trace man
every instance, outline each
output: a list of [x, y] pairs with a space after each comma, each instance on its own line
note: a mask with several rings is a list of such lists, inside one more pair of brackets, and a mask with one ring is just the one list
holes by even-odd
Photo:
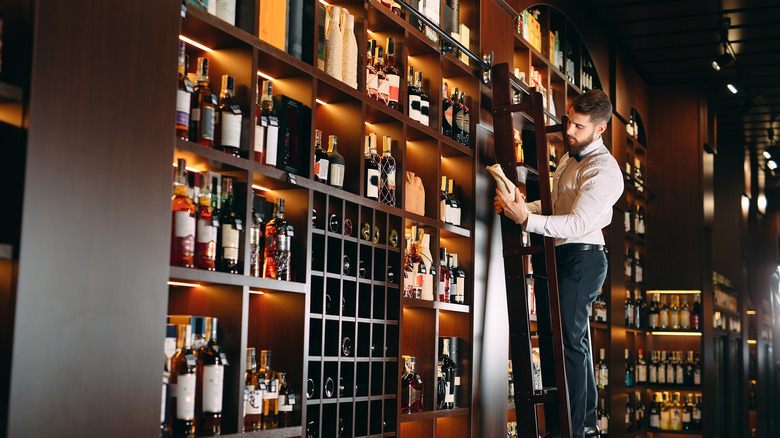
[[552, 194], [553, 216], [540, 215], [540, 201], [526, 204], [518, 188], [513, 203], [496, 190], [495, 209], [522, 226], [529, 232], [555, 238], [558, 279], [567, 381], [568, 385], [573, 437], [578, 438], [598, 436], [597, 419], [597, 391], [590, 349], [588, 316], [591, 303], [596, 299], [606, 277], [607, 267], [602, 229], [610, 224], [612, 217], [612, 207], [623, 193], [623, 178], [620, 167], [604, 145], [601, 137], [611, 117], [612, 105], [602, 90], [593, 90], [576, 97], [571, 105], [566, 133], [571, 150], [564, 155], [553, 177]]

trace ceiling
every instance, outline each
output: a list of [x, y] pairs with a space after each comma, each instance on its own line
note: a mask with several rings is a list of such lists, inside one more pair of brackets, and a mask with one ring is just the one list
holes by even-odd
[[[718, 117], [718, 148], [747, 146], [759, 155], [759, 166], [763, 168], [767, 161], [761, 154], [769, 147], [780, 164], [780, 151], [777, 146], [780, 135], [780, 0], [587, 0], [598, 15], [609, 24], [620, 41], [636, 60], [637, 68], [650, 84], [688, 84], [702, 87]], [[727, 36], [737, 60], [715, 71], [711, 64], [714, 58], [723, 54], [722, 33]], [[779, 169], [774, 175], [768, 174], [767, 185], [776, 185], [780, 177]], [[735, 95], [726, 89], [726, 84], [741, 79]], [[730, 22], [725, 33], [721, 32], [726, 18]], [[773, 129], [774, 140], [770, 141], [769, 129]]]

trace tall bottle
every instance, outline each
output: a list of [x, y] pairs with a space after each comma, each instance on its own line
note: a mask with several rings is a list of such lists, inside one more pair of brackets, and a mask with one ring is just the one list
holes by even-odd
[[398, 110], [400, 110], [399, 98], [400, 92], [400, 69], [397, 63], [395, 48], [395, 38], [391, 37], [388, 37], [386, 47], [386, 52], [384, 72], [386, 76], [386, 80], [388, 84], [388, 98], [387, 105], [391, 108]]
[[669, 312], [670, 324], [670, 328], [674, 330], [680, 330], [679, 308], [678, 304], [679, 302], [679, 298], [680, 297], [676, 296], [672, 298], [672, 303]]
[[419, 121], [425, 126], [430, 126], [430, 98], [428, 94], [423, 90], [423, 85], [422, 72], [418, 71], [416, 74], [416, 84], [415, 86], [419, 92], [420, 98], [420, 116]]
[[277, 375], [279, 383], [278, 410], [278, 428], [293, 427], [293, 409], [296, 402], [296, 395], [288, 383], [286, 377], [286, 373], [278, 373]]
[[679, 318], [680, 324], [680, 328], [683, 330], [689, 330], [691, 321], [691, 312], [690, 308], [688, 304], [688, 300], [687, 296], [684, 296], [683, 301], [683, 305], [680, 310], [680, 314]]
[[279, 382], [277, 378], [276, 373], [271, 370], [271, 350], [262, 350], [258, 379], [263, 379], [265, 384], [265, 392], [263, 398], [263, 403], [262, 430], [274, 428], [278, 426], [278, 410]]
[[176, 266], [190, 268], [194, 267], [195, 232], [196, 227], [195, 214], [195, 207], [188, 195], [188, 185], [186, 165], [186, 160], [179, 158], [177, 162], [172, 201], [172, 221], [171, 244], [171, 265]]
[[387, 205], [396, 206], [396, 161], [391, 154], [391, 136], [383, 136], [383, 154], [380, 160], [379, 201]]
[[641, 290], [637, 288], [635, 291], [635, 307], [634, 305], [635, 314], [634, 321], [636, 328], [640, 329], [644, 329], [646, 325], [645, 319], [647, 310], [647, 305], [646, 301], [642, 297]]
[[685, 402], [683, 406], [682, 413], [682, 430], [689, 431], [693, 430], [693, 410], [694, 412], [693, 394], [686, 394], [685, 398]]
[[630, 398], [629, 393], [625, 394], [626, 398], [625, 403], [625, 422], [626, 432], [633, 432], [634, 428], [633, 427], [633, 418], [634, 414], [633, 410], [634, 410], [633, 406], [630, 402]]
[[702, 308], [700, 302], [700, 294], [694, 294], [694, 303], [690, 315], [690, 329], [696, 331], [701, 331], [702, 313]]
[[217, 116], [218, 123], [216, 125], [215, 137], [218, 141], [218, 149], [236, 157], [240, 157], [240, 147], [242, 124], [242, 112], [239, 106], [235, 101], [234, 84], [234, 78], [229, 75], [223, 75], [222, 80], [219, 105]]
[[437, 275], [430, 250], [430, 234], [423, 233], [421, 238], [420, 249], [421, 247], [420, 253], [421, 259], [425, 264], [427, 268], [427, 274], [423, 274], [423, 279], [421, 295], [423, 300], [434, 301], [434, 293], [435, 285], [437, 281], [436, 276]]
[[256, 277], [261, 277], [262, 266], [263, 262], [264, 236], [264, 229], [265, 227], [263, 213], [264, 215], [264, 199], [256, 194], [253, 197], [253, 207], [252, 220], [250, 228], [250, 275]]
[[598, 369], [598, 375], [597, 386], [599, 390], [604, 390], [608, 387], [609, 381], [609, 371], [604, 348], [600, 348], [600, 359], [597, 365]]
[[670, 317], [669, 307], [667, 307], [665, 301], [667, 300], [663, 296], [660, 303], [659, 316], [660, 329], [668, 329], [670, 325], [670, 320], [669, 315]]
[[626, 297], [624, 306], [625, 312], [625, 323], [628, 328], [635, 326], [634, 320], [635, 314], [634, 304], [635, 305], [634, 301], [632, 300], [630, 290], [626, 290]]
[[384, 55], [384, 48], [378, 45], [375, 47], [374, 60], [374, 69], [376, 72], [376, 89], [375, 98], [381, 102], [387, 104], [389, 101], [389, 84], [384, 70], [385, 66]]
[[[279, 135], [279, 120], [273, 109], [273, 83], [270, 81], [263, 81], [262, 86], [262, 93], [260, 103], [261, 114], [259, 115], [258, 120], [260, 135], [256, 135], [255, 144], [255, 161], [260, 162], [273, 167], [277, 166], [277, 158]], [[257, 143], [260, 138], [260, 144]]]
[[658, 306], [658, 294], [654, 294], [652, 297], [651, 305], [650, 305], [648, 317], [648, 325], [649, 329], [654, 330], [660, 328], [660, 310]]
[[414, 74], [414, 67], [410, 65], [408, 69], [409, 73], [407, 77], [408, 103], [408, 115], [410, 118], [419, 122], [421, 121], [420, 112], [421, 101], [420, 97], [420, 93], [416, 85]]
[[632, 362], [631, 362], [629, 349], [626, 348], [624, 352], [625, 366], [625, 372], [624, 379], [626, 387], [634, 387], [634, 366]]
[[244, 407], [244, 432], [259, 430], [261, 428], [264, 387], [258, 380], [256, 353], [255, 348], [251, 347], [247, 349], [246, 361]]
[[176, 121], [176, 137], [183, 140], [189, 140], [189, 128], [191, 108], [192, 94], [195, 90], [193, 84], [189, 79], [186, 72], [188, 63], [188, 58], [185, 52], [185, 45], [184, 41], [180, 41], [179, 47], [178, 70], [177, 110]]
[[460, 143], [466, 146], [470, 146], [470, 111], [468, 107], [465, 102], [465, 92], [461, 91], [459, 102], [459, 105], [461, 109], [460, 116], [459, 120], [461, 124], [460, 128]]
[[195, 404], [197, 360], [196, 353], [192, 350], [191, 325], [178, 325], [177, 330], [177, 351], [172, 359], [170, 384], [173, 389], [170, 403], [173, 408], [171, 425], [173, 437], [189, 437], [194, 436], [195, 428], [194, 422], [195, 414]]
[[404, 372], [402, 375], [401, 402], [402, 412], [412, 413], [421, 411], [423, 407], [423, 387], [421, 378], [415, 369], [416, 358], [406, 355], [402, 357], [404, 361]]
[[367, 43], [366, 70], [366, 91], [369, 97], [377, 99], [378, 87], [377, 76], [377, 72], [374, 66], [375, 61], [374, 56], [376, 48], [376, 40], [368, 40]]
[[692, 430], [702, 430], [702, 394], [695, 394], [695, 402], [693, 407], [692, 418]]
[[336, 79], [341, 80], [343, 76], [342, 72], [343, 68], [343, 37], [340, 26], [341, 7], [336, 6], [327, 6], [328, 20], [326, 21], [324, 54], [325, 58], [325, 72]]
[[660, 417], [661, 405], [659, 399], [661, 393], [653, 393], [653, 398], [650, 409], [649, 418], [649, 430], [660, 430]]
[[221, 430], [222, 409], [225, 367], [227, 363], [226, 356], [217, 342], [217, 318], [207, 318], [207, 326], [209, 337], [208, 342], [197, 351], [197, 368], [198, 384], [196, 394], [196, 406], [199, 420], [196, 433], [201, 436], [215, 436], [220, 434]]
[[337, 148], [338, 144], [338, 138], [334, 135], [330, 135], [329, 138], [328, 163], [329, 167], [328, 174], [328, 184], [339, 189], [343, 189], [345, 170], [345, 161], [342, 155], [340, 155]]
[[650, 363], [648, 366], [648, 382], [651, 386], [658, 383], [658, 358], [657, 351], [653, 351], [651, 354], [651, 358]]
[[449, 185], [447, 176], [442, 176], [442, 180], [440, 190], [440, 220], [443, 222], [447, 222], [447, 220], [450, 215], [449, 211], [450, 205], [448, 198], [448, 189]]
[[449, 178], [448, 185], [448, 196], [450, 208], [449, 209], [449, 218], [448, 222], [456, 226], [460, 226], [462, 213], [460, 201], [454, 196], [454, 180]]
[[208, 75], [209, 67], [209, 62], [207, 58], [199, 57], [196, 78], [197, 85], [192, 96], [192, 103], [190, 119], [191, 124], [194, 128], [194, 133], [190, 137], [198, 143], [212, 148], [214, 141], [214, 135], [216, 111], [216, 99], [212, 91], [209, 86], [209, 79]]
[[456, 86], [454, 93], [451, 97], [452, 105], [452, 131], [450, 137], [457, 142], [460, 143], [462, 139], [462, 120], [463, 114], [462, 112], [463, 108], [459, 100], [459, 91]]
[[323, 183], [327, 184], [330, 166], [329, 161], [328, 153], [322, 149], [322, 130], [315, 130], [315, 141], [314, 180]]
[[343, 48], [341, 80], [347, 85], [357, 90], [358, 52], [358, 47], [356, 37], [354, 31], [354, 16], [348, 13], [347, 9], [341, 9], [345, 14], [345, 19], [342, 25], [344, 26], [343, 33], [343, 39], [342, 46]]
[[450, 357], [450, 338], [442, 338], [442, 351], [438, 361], [438, 365], [440, 376], [437, 385], [437, 393], [438, 409], [453, 409], [455, 406], [455, 377], [457, 373], [457, 366]]
[[201, 177], [201, 188], [198, 201], [197, 212], [197, 224], [195, 260], [196, 268], [212, 271], [216, 270], [217, 238], [218, 226], [215, 226], [214, 215], [214, 208], [212, 204], [212, 193], [211, 182], [206, 174]]
[[287, 222], [285, 218], [284, 207], [285, 202], [283, 198], [280, 198], [275, 201], [274, 210], [274, 218], [267, 223], [265, 229], [265, 235], [266, 237], [263, 276], [265, 278], [275, 279], [291, 281], [291, 240], [294, 234], [292, 225]]
[[440, 248], [439, 269], [439, 286], [438, 290], [439, 298], [439, 302], [450, 303], [450, 297], [451, 275], [446, 263], [447, 255], [446, 248]]
[[608, 434], [609, 428], [609, 416], [608, 412], [605, 408], [605, 399], [601, 397], [601, 406], [598, 412], [597, 420], [599, 429], [602, 435]]
[[460, 266], [458, 262], [458, 254], [452, 254], [452, 260], [451, 269], [454, 273], [454, 277], [456, 277], [457, 281], [457, 286], [455, 292], [454, 298], [452, 301], [457, 304], [465, 304], [465, 290], [466, 278], [465, 272]]
[[636, 375], [635, 382], [639, 385], [643, 385], [647, 383], [647, 364], [643, 356], [643, 350], [639, 348], [638, 353], [638, 357], [635, 370], [636, 370]]
[[453, 113], [453, 104], [451, 99], [448, 93], [448, 84], [445, 82], [443, 86], [442, 103], [442, 134], [447, 137], [452, 137]]
[[232, 178], [223, 178], [223, 199], [220, 218], [220, 226], [218, 260], [218, 269], [223, 272], [234, 273], [239, 273], [239, 252], [240, 232], [243, 228], [242, 221], [235, 210], [234, 201], [233, 182]]
[[381, 175], [380, 172], [380, 158], [377, 152], [376, 145], [377, 137], [377, 133], [371, 133], [366, 138], [368, 149], [367, 153], [365, 156], [365, 196], [370, 199], [375, 200], [379, 200], [379, 187]]

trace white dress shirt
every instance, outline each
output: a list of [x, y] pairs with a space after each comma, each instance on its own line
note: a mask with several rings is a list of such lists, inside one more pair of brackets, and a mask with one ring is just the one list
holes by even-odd
[[527, 204], [529, 212], [526, 231], [555, 238], [555, 245], [573, 243], [604, 244], [602, 229], [610, 224], [613, 216], [612, 207], [621, 196], [624, 188], [623, 175], [618, 164], [599, 138], [584, 149], [579, 156], [583, 157], [579, 162], [567, 153], [563, 157], [553, 176], [552, 196], [553, 216], [541, 215], [541, 202], [537, 201]]

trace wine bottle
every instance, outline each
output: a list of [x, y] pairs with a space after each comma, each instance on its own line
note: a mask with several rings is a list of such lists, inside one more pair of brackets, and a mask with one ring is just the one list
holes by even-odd
[[648, 319], [648, 325], [651, 330], [655, 330], [660, 328], [660, 310], [658, 306], [658, 293], [652, 296], [651, 306], [650, 304]]
[[395, 38], [391, 37], [388, 37], [386, 47], [386, 53], [385, 66], [384, 70], [388, 87], [388, 98], [387, 105], [391, 108], [398, 110], [400, 110], [399, 98], [400, 92], [400, 67], [397, 63], [395, 48]]
[[462, 112], [463, 108], [458, 99], [459, 91], [456, 86], [454, 92], [451, 97], [452, 105], [452, 118], [451, 127], [452, 129], [450, 137], [457, 142], [460, 143], [462, 139]]
[[176, 266], [190, 268], [194, 268], [195, 232], [196, 225], [195, 218], [195, 207], [188, 195], [188, 189], [186, 164], [186, 160], [181, 158], [177, 160], [176, 176], [174, 182], [174, 194], [172, 198], [172, 221], [171, 244], [171, 265]]
[[465, 105], [465, 92], [461, 90], [459, 105], [461, 108], [460, 116], [460, 120], [461, 126], [459, 127], [461, 134], [460, 143], [466, 146], [470, 146], [470, 112], [469, 108]]
[[377, 72], [374, 66], [375, 58], [374, 60], [374, 55], [376, 47], [376, 40], [368, 40], [367, 43], [366, 70], [366, 92], [370, 98], [377, 99], [378, 86], [377, 79]]
[[379, 201], [387, 205], [396, 206], [396, 160], [391, 154], [391, 137], [386, 135], [383, 139], [383, 154], [380, 160]]
[[279, 382], [278, 411], [278, 428], [293, 427], [293, 410], [296, 400], [296, 394], [287, 382], [286, 373], [278, 373], [277, 376]]
[[465, 304], [465, 296], [466, 276], [465, 272], [462, 268], [459, 263], [459, 258], [458, 254], [452, 254], [452, 265], [454, 272], [454, 274], [457, 279], [457, 285], [453, 302], [459, 304]]
[[339, 153], [337, 149], [338, 143], [338, 138], [334, 135], [330, 135], [329, 138], [328, 163], [329, 167], [328, 174], [328, 183], [332, 186], [343, 190], [343, 188], [345, 169], [345, 162], [343, 157]]
[[439, 366], [441, 377], [438, 386], [439, 388], [438, 393], [438, 409], [455, 409], [455, 404], [456, 376], [458, 372], [458, 368], [450, 356], [450, 338], [441, 338], [442, 351], [439, 360]]
[[449, 209], [450, 205], [447, 198], [448, 186], [448, 176], [442, 176], [442, 179], [440, 191], [440, 220], [446, 223], [449, 216]]
[[195, 129], [194, 135], [190, 136], [198, 143], [209, 147], [213, 147], [214, 137], [216, 100], [209, 86], [209, 63], [207, 58], [198, 57], [198, 66], [196, 78], [197, 84], [195, 92], [192, 96], [192, 103], [190, 121]]
[[328, 155], [326, 151], [322, 149], [322, 130], [315, 130], [315, 145], [314, 176], [314, 180], [326, 184], [328, 183], [328, 177], [330, 166]]
[[448, 85], [445, 81], [443, 86], [442, 103], [442, 134], [447, 137], [452, 137], [453, 109], [452, 102], [448, 93]]
[[634, 306], [634, 302], [631, 298], [631, 294], [629, 290], [626, 290], [626, 295], [624, 307], [625, 309], [625, 323], [627, 328], [630, 328], [634, 326], [634, 319], [635, 315]]
[[417, 71], [416, 87], [420, 96], [420, 115], [419, 121], [425, 126], [430, 126], [430, 100], [429, 95], [423, 90], [423, 86], [422, 71]]
[[339, 80], [342, 80], [343, 59], [343, 35], [339, 24], [340, 20], [341, 10], [340, 6], [333, 6], [331, 5], [327, 7], [328, 19], [326, 23], [325, 36], [325, 72], [329, 75]]
[[421, 104], [420, 92], [417, 88], [414, 78], [414, 67], [410, 65], [409, 68], [409, 73], [407, 77], [408, 103], [409, 103], [408, 110], [408, 115], [410, 118], [419, 122], [421, 121], [421, 114], [420, 110]]
[[451, 275], [446, 263], [447, 257], [446, 248], [440, 248], [439, 271], [439, 289], [438, 287], [439, 296], [438, 294], [439, 302], [448, 303], [450, 302], [450, 297]]
[[380, 164], [380, 158], [377, 152], [376, 145], [377, 137], [377, 133], [371, 133], [366, 138], [368, 145], [368, 153], [365, 157], [365, 170], [366, 174], [365, 183], [365, 196], [370, 199], [375, 200], [379, 199]]
[[279, 136], [279, 121], [273, 109], [273, 83], [270, 81], [263, 81], [262, 86], [262, 96], [260, 102], [260, 114], [258, 118], [258, 124], [255, 141], [255, 152], [254, 157], [255, 161], [263, 163], [270, 166], [275, 167], [277, 163], [277, 156]]
[[221, 430], [222, 409], [225, 369], [227, 362], [226, 356], [217, 342], [217, 318], [206, 319], [206, 328], [209, 335], [206, 344], [200, 347], [197, 352], [197, 377], [198, 383], [196, 393], [196, 408], [198, 415], [197, 435], [202, 436], [215, 436], [220, 434]]
[[174, 436], [193, 436], [195, 431], [194, 419], [195, 415], [195, 403], [197, 360], [196, 355], [192, 348], [192, 329], [190, 325], [179, 325], [177, 336], [177, 351], [172, 359], [170, 384], [172, 388], [171, 405], [173, 409], [171, 425]]
[[284, 207], [285, 202], [282, 197], [275, 201], [274, 218], [267, 223], [265, 229], [265, 237], [266, 237], [263, 274], [263, 278], [291, 281], [291, 240], [294, 234], [292, 226], [285, 220]]
[[240, 147], [242, 123], [242, 112], [239, 106], [235, 103], [234, 84], [234, 78], [229, 75], [223, 75], [220, 96], [219, 108], [217, 114], [218, 123], [216, 131], [219, 135], [215, 135], [219, 142], [217, 148], [220, 150], [236, 157], [240, 157]]
[[177, 108], [176, 123], [176, 132], [177, 138], [184, 140], [189, 140], [189, 130], [192, 94], [195, 90], [193, 85], [187, 75], [188, 57], [185, 52], [185, 43], [181, 40], [179, 45], [178, 72]]
[[240, 232], [243, 228], [242, 221], [235, 210], [234, 200], [233, 183], [232, 178], [224, 178], [223, 185], [225, 189], [224, 193], [220, 219], [219, 266], [219, 271], [237, 274], [239, 273], [239, 250]]
[[343, 33], [343, 40], [342, 44], [343, 50], [341, 80], [347, 85], [357, 90], [358, 45], [354, 31], [354, 16], [348, 13], [347, 8], [342, 8], [345, 18], [342, 24], [344, 26]]
[[374, 62], [374, 69], [376, 72], [376, 91], [375, 98], [379, 101], [387, 104], [389, 100], [389, 84], [384, 69], [384, 48], [377, 45], [375, 49]]
[[454, 180], [449, 178], [448, 183], [448, 200], [450, 206], [449, 209], [449, 218], [448, 222], [456, 226], [460, 226], [462, 213], [460, 201], [455, 197], [454, 192]]

